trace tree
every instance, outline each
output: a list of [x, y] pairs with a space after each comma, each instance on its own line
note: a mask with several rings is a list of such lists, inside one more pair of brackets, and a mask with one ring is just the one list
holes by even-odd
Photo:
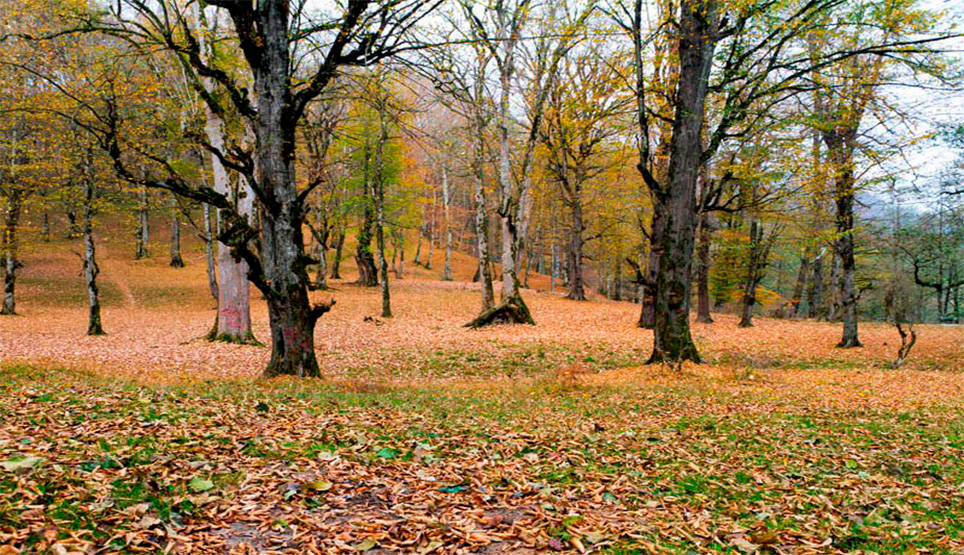
[[[639, 172], [653, 196], [654, 212], [650, 235], [652, 251], [657, 258], [655, 279], [647, 280], [647, 286], [655, 288], [655, 340], [650, 362], [690, 360], [697, 362], [701, 359], [690, 334], [689, 315], [695, 228], [699, 211], [728, 209], [729, 199], [722, 198], [725, 175], [697, 202], [695, 190], [699, 166], [710, 161], [729, 140], [744, 137], [767, 122], [775, 106], [809, 87], [805, 83], [815, 69], [826, 68], [861, 55], [899, 54], [904, 57], [930, 51], [925, 45], [946, 38], [941, 36], [910, 37], [877, 37], [869, 43], [846, 45], [824, 51], [815, 59], [803, 49], [794, 49], [805, 36], [828, 25], [823, 16], [839, 8], [840, 2], [833, 0], [780, 3], [767, 0], [735, 7], [724, 19], [715, 0], [684, 0], [676, 10], [666, 10], [655, 33], [670, 27], [678, 29], [674, 40], [678, 69], [670, 97], [672, 130], [667, 147], [668, 165], [663, 178], [651, 143], [654, 139], [651, 123], [660, 113], [646, 101], [653, 89], [647, 86], [647, 68], [643, 51], [654, 42], [645, 29], [643, 3], [638, 0], [631, 6], [617, 2], [608, 10], [632, 41], [639, 131]], [[832, 23], [841, 33], [852, 32], [862, 24], [844, 17]], [[719, 69], [711, 71], [717, 46], [721, 49]], [[717, 109], [706, 113], [709, 95]]]
[[617, 118], [626, 108], [629, 97], [623, 94], [619, 76], [612, 66], [601, 61], [604, 54], [585, 48], [580, 52], [567, 57], [560, 63], [559, 78], [553, 81], [548, 97], [546, 111], [539, 134], [546, 151], [547, 165], [551, 178], [559, 188], [564, 206], [568, 209], [570, 218], [568, 247], [569, 291], [566, 298], [574, 300], [586, 300], [583, 266], [586, 224], [584, 190], [587, 182], [606, 170], [608, 149], [613, 147], [605, 143], [619, 131]]
[[[146, 168], [131, 167], [132, 150], [121, 134], [124, 122], [117, 110], [118, 96], [106, 97], [96, 130], [118, 173], [123, 179], [218, 207], [225, 220], [218, 240], [230, 246], [234, 256], [248, 263], [248, 278], [262, 293], [267, 301], [272, 339], [272, 354], [264, 375], [316, 376], [320, 374], [314, 351], [314, 330], [317, 319], [330, 310], [333, 302], [312, 305], [308, 296], [309, 279], [306, 268], [310, 260], [305, 254], [302, 227], [311, 186], [299, 190], [296, 174], [295, 153], [297, 127], [309, 103], [323, 93], [342, 67], [372, 64], [408, 47], [407, 31], [438, 3], [398, 2], [380, 4], [365, 0], [352, 0], [337, 14], [327, 18], [310, 15], [302, 5], [283, 0], [266, 0], [254, 3], [213, 0], [207, 2], [228, 14], [244, 62], [241, 76], [221, 58], [205, 59], [184, 7], [172, 1], [153, 3], [140, 0], [125, 0], [112, 7], [109, 17], [90, 17], [84, 30], [97, 31], [122, 38], [142, 49], [161, 47], [175, 58], [193, 80], [195, 89], [212, 111], [219, 114], [236, 113], [255, 139], [249, 150], [240, 147], [242, 140], [222, 149], [203, 140], [202, 144], [223, 163], [243, 176], [255, 199], [262, 224], [257, 228], [238, 212], [224, 193], [190, 182], [168, 161], [148, 156]], [[202, 77], [215, 80], [220, 94], [211, 94], [203, 86]], [[311, 52], [308, 59], [294, 60], [291, 55]], [[303, 61], [312, 69], [299, 74]], [[255, 239], [261, 248], [253, 249]]]
[[95, 243], [93, 236], [93, 220], [95, 212], [96, 184], [97, 177], [93, 166], [96, 147], [92, 145], [81, 154], [82, 158], [78, 167], [79, 178], [84, 187], [83, 218], [83, 235], [84, 253], [82, 257], [84, 274], [88, 300], [88, 325], [86, 334], [93, 336], [105, 334], [102, 323], [100, 306], [99, 291], [96, 281], [100, 271], [96, 261]]
[[518, 168], [514, 174], [512, 161], [514, 152], [511, 134], [513, 121], [511, 114], [514, 81], [518, 73], [517, 56], [521, 56], [523, 31], [532, 19], [531, 0], [518, 0], [511, 4], [500, 2], [485, 9], [484, 13], [489, 25], [471, 11], [468, 18], [478, 37], [485, 42], [498, 69], [499, 95], [495, 118], [499, 148], [498, 179], [498, 209], [502, 242], [501, 270], [502, 274], [502, 289], [499, 304], [484, 311], [466, 326], [479, 327], [495, 322], [535, 323], [521, 295], [519, 275], [531, 204], [529, 193], [532, 166], [547, 98], [557, 76], [560, 63], [577, 41], [578, 35], [574, 31], [582, 26], [594, 7], [593, 3], [583, 6], [569, 21], [568, 5], [564, 3], [549, 9], [542, 19], [543, 31], [533, 47], [530, 72], [527, 108], [528, 121]]

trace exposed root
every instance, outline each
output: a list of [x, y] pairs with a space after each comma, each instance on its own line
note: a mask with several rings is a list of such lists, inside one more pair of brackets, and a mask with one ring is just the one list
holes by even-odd
[[529, 310], [520, 295], [501, 300], [496, 306], [484, 311], [477, 317], [473, 320], [465, 325], [465, 327], [474, 328], [480, 328], [487, 325], [502, 323], [524, 324], [535, 325], [534, 321]]

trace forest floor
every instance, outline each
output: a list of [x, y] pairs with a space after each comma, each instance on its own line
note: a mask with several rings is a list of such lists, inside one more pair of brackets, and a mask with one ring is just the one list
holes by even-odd
[[[455, 282], [438, 280], [443, 254], [436, 248], [432, 271], [410, 265], [405, 279], [392, 282], [394, 319], [379, 319], [380, 292], [339, 281], [317, 298], [335, 297], [338, 305], [318, 323], [317, 342], [324, 380], [259, 379], [267, 347], [205, 343], [214, 315], [199, 251], [189, 248], [186, 269], [170, 269], [161, 256], [135, 262], [123, 241], [101, 247], [105, 337], [85, 338], [86, 316], [79, 261], [64, 240], [29, 252], [18, 289], [20, 316], [0, 318], [0, 555], [22, 552], [264, 553], [269, 552], [533, 553], [550, 551], [623, 553], [755, 552], [764, 553], [964, 553], [964, 329], [956, 326], [919, 326], [920, 340], [904, 369], [888, 370], [900, 338], [884, 324], [861, 325], [862, 349], [834, 349], [840, 328], [833, 324], [760, 318], [754, 328], [738, 329], [735, 318], [721, 314], [715, 324], [693, 326], [707, 364], [680, 367], [642, 366], [651, 345], [650, 333], [634, 327], [638, 308], [629, 302], [568, 302], [539, 275], [524, 294], [538, 325], [464, 329], [480, 304], [471, 258], [456, 254]], [[255, 336], [268, 340], [264, 303], [254, 302]]]

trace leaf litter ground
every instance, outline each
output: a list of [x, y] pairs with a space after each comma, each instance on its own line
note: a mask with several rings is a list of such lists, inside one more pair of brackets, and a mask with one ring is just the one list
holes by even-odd
[[[648, 334], [632, 326], [637, 308], [626, 302], [571, 303], [543, 290], [525, 294], [538, 324], [471, 331], [460, 328], [477, 310], [477, 293], [469, 283], [438, 283], [424, 270], [396, 284], [394, 320], [363, 321], [377, 314], [378, 292], [336, 282], [336, 309], [323, 320], [317, 333], [325, 381], [255, 380], [268, 349], [198, 342], [213, 318], [199, 261], [179, 272], [154, 261], [105, 260], [106, 338], [83, 338], [84, 302], [69, 284], [78, 278], [53, 254], [35, 253], [24, 273], [20, 317], [0, 319], [0, 422], [0, 553], [142, 552], [173, 553], [539, 553], [547, 551], [621, 553], [753, 552], [766, 553], [960, 553], [964, 548], [964, 375], [960, 374], [963, 333], [955, 327], [922, 326], [920, 342], [907, 370], [886, 371], [896, 335], [884, 325], [863, 326], [864, 350], [833, 350], [837, 329], [833, 325], [760, 319], [756, 328], [740, 330], [729, 316], [694, 331], [710, 364], [676, 370], [639, 366], [649, 348]], [[267, 338], [264, 310], [255, 306], [256, 335]]]

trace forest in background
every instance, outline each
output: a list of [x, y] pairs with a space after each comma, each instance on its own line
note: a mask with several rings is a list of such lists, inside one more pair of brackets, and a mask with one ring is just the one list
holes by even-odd
[[964, 329], [960, 295], [964, 282], [964, 132], [959, 5], [907, 0], [84, 0], [0, 0], [0, 447], [0, 555], [127, 553], [403, 553], [435, 554], [951, 553], [964, 553]]

